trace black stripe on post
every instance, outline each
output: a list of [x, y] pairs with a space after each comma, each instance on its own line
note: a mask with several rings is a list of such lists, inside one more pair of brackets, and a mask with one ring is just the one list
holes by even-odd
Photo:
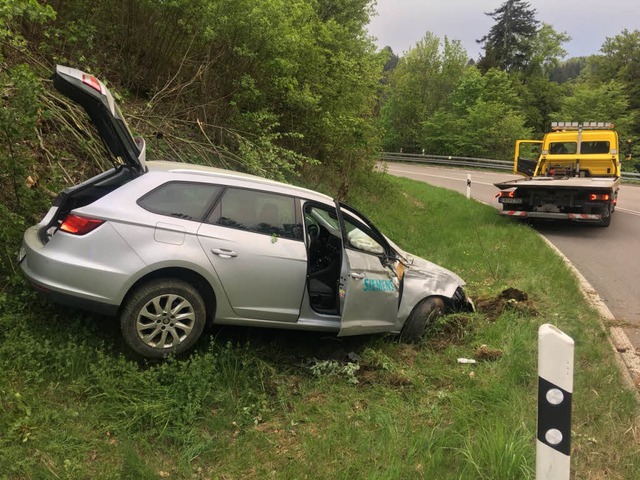
[[537, 437], [539, 441], [560, 452], [568, 456], [570, 455], [571, 424], [572, 394], [539, 376], [538, 389], [538, 420]]

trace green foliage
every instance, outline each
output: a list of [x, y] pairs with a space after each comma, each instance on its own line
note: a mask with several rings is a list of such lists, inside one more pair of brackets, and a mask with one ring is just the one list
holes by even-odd
[[[640, 109], [640, 67], [637, 60], [640, 56], [640, 30], [629, 31], [624, 29], [619, 35], [606, 39], [601, 49], [603, 55], [596, 55], [589, 58], [583, 76], [594, 84], [606, 84], [611, 80], [615, 80], [620, 83], [629, 102], [629, 109], [636, 112]], [[632, 123], [633, 132], [637, 135], [640, 131], [640, 118], [635, 114]]]
[[554, 120], [569, 119], [578, 119], [582, 121], [611, 121], [622, 136], [631, 132], [638, 112], [629, 111], [629, 101], [622, 83], [615, 80], [611, 80], [605, 83], [579, 82], [572, 86], [572, 94], [564, 98], [561, 104], [560, 112], [555, 116]]
[[424, 135], [421, 142], [426, 151], [433, 154], [498, 158], [510, 158], [512, 154], [512, 146], [515, 140], [530, 135], [530, 131], [524, 127], [525, 119], [519, 112], [520, 99], [513, 83], [505, 72], [492, 68], [483, 75], [474, 67], [470, 67], [465, 70], [459, 83], [450, 97], [452, 108], [442, 109], [423, 122]]
[[389, 89], [381, 110], [381, 121], [385, 131], [384, 148], [393, 151], [418, 152], [421, 148], [420, 142], [424, 134], [422, 123], [425, 119], [450, 105], [450, 96], [463, 75], [468, 58], [466, 53], [459, 42], [445, 39], [442, 45], [440, 39], [428, 32], [423, 39], [402, 58], [389, 77]]
[[4, 277], [13, 271], [13, 261], [24, 230], [30, 219], [30, 214], [40, 206], [45, 199], [40, 197], [36, 187], [38, 179], [36, 171], [36, 161], [34, 153], [37, 128], [43, 114], [39, 98], [42, 88], [40, 82], [28, 66], [19, 65], [7, 71], [0, 71], [0, 244], [7, 247], [0, 252], [0, 275]]
[[[291, 178], [301, 173], [314, 174], [316, 164], [348, 174], [334, 188], [346, 191], [353, 180], [347, 172], [369, 168], [378, 140], [372, 117], [385, 56], [377, 53], [364, 29], [372, 12], [369, 0], [336, 3], [312, 0], [206, 0], [158, 2], [147, 0], [127, 0], [120, 2], [50, 2], [46, 7], [34, 0], [22, 0], [1, 5], [0, 18], [5, 26], [0, 35], [51, 62], [69, 64], [97, 74], [112, 85], [123, 87], [123, 98], [134, 96], [145, 102], [132, 125], [143, 133], [161, 133], [156, 141], [149, 137], [149, 152], [169, 153], [174, 157], [230, 166], [275, 178]], [[40, 77], [50, 76], [50, 72], [38, 70]], [[60, 105], [54, 102], [55, 112]]]
[[[23, 36], [23, 28], [27, 34], [35, 34], [33, 27], [55, 18], [55, 12], [50, 5], [43, 5], [37, 0], [11, 0], [0, 3], [0, 41], [5, 42], [13, 48], [21, 49], [25, 47], [28, 39]], [[0, 62], [2, 62], [5, 46], [0, 43]]]
[[356, 376], [356, 372], [361, 368], [358, 364], [352, 362], [342, 363], [335, 360], [315, 360], [311, 366], [309, 367], [313, 375], [317, 377], [327, 376], [332, 377], [343, 377], [349, 384], [357, 384], [360, 382]]
[[522, 105], [521, 111], [525, 118], [525, 124], [539, 135], [549, 130], [552, 115], [560, 109], [560, 104], [566, 92], [561, 86], [544, 75], [535, 74], [530, 76], [522, 76], [521, 81], [517, 83], [518, 96]]
[[550, 80], [559, 84], [562, 84], [571, 80], [577, 79], [587, 62], [587, 57], [574, 57], [560, 63], [552, 69], [550, 76]]
[[544, 22], [541, 28], [537, 30], [536, 34], [533, 38], [531, 45], [531, 54], [528, 60], [528, 65], [527, 72], [529, 75], [534, 74], [541, 74], [548, 77], [553, 69], [557, 67], [560, 63], [560, 59], [564, 58], [567, 54], [562, 45], [572, 39], [565, 33], [556, 32], [552, 26]]

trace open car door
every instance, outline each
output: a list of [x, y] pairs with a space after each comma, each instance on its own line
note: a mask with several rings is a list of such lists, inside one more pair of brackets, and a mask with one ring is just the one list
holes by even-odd
[[336, 202], [343, 239], [342, 266], [339, 289], [341, 320], [340, 336], [392, 331], [397, 319], [401, 293], [401, 280], [395, 270], [397, 263], [392, 261], [392, 249], [382, 234], [366, 218], [350, 207]]
[[536, 169], [541, 151], [543, 141], [533, 140], [517, 140], [516, 142], [514, 160], [514, 173], [516, 173], [527, 176], [533, 176]]

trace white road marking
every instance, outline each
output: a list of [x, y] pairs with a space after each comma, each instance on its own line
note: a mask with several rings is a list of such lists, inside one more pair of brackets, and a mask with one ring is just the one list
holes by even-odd
[[617, 206], [616, 207], [616, 211], [622, 211], [620, 212], [631, 214], [636, 216], [640, 216], [640, 212], [632, 210], [630, 210]]
[[[411, 174], [412, 175], [428, 177], [444, 179], [464, 182], [466, 185], [466, 176], [463, 178], [436, 175], [416, 172], [414, 171], [410, 171], [395, 169], [389, 169], [390, 172]], [[475, 183], [490, 186], [495, 185], [492, 183], [482, 182], [478, 181], [474, 181], [472, 175], [472, 185]]]

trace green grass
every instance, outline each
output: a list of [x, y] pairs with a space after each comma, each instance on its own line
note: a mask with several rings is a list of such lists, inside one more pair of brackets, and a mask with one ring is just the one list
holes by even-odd
[[[383, 232], [406, 249], [458, 272], [468, 283], [468, 290], [476, 299], [491, 298], [511, 286], [527, 292], [537, 315], [508, 309], [496, 316], [481, 313], [445, 317], [421, 346], [406, 346], [391, 337], [369, 336], [339, 340], [323, 334], [220, 327], [201, 341], [193, 355], [156, 364], [137, 361], [126, 352], [115, 321], [52, 306], [34, 295], [26, 285], [17, 285], [0, 303], [0, 479], [97, 478], [130, 479], [181, 478], [260, 479], [264, 478], [377, 479], [433, 478], [444, 479], [533, 479], [535, 456], [537, 328], [544, 323], [553, 323], [575, 339], [576, 353], [572, 456], [574, 479], [640, 479], [635, 399], [622, 385], [607, 338], [565, 266], [528, 227], [499, 217], [493, 210], [454, 193], [406, 180], [373, 176], [361, 191], [351, 191], [351, 202], [374, 219]], [[503, 351], [499, 360], [460, 366], [456, 357], [472, 357], [482, 344]], [[362, 358], [358, 369], [331, 361], [336, 352], [357, 352]]]

